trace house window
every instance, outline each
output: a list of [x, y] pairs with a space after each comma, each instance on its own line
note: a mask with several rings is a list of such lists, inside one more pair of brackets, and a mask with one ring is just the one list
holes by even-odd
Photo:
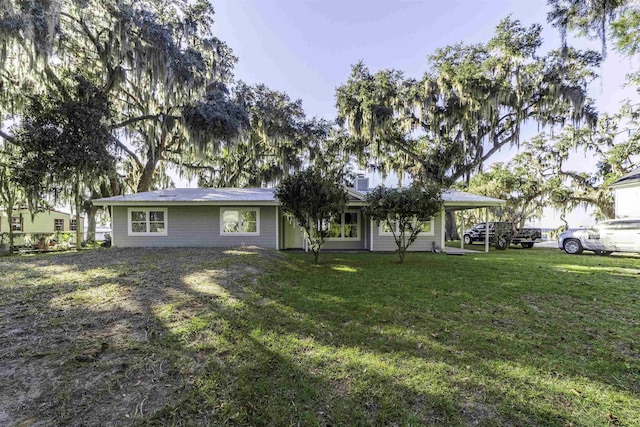
[[421, 232], [422, 234], [432, 236], [433, 234], [433, 220], [431, 220], [423, 223], [421, 227]]
[[23, 231], [23, 220], [21, 216], [17, 216], [19, 217], [11, 217], [11, 223], [12, 231], [16, 231], [21, 232]]
[[77, 231], [77, 224], [76, 219], [70, 219], [70, 231]]
[[[391, 220], [389, 225], [386, 221], [384, 222], [380, 222], [378, 229], [378, 236], [393, 236], [392, 230], [395, 231], [396, 235], [400, 232], [399, 227], [398, 221], [394, 220]], [[422, 225], [420, 235], [433, 236], [434, 224], [434, 219], [424, 222]]]
[[259, 235], [260, 233], [259, 222], [260, 212], [258, 208], [221, 208], [221, 235]]
[[380, 223], [379, 230], [379, 235], [391, 235], [394, 231], [398, 232], [398, 226], [397, 221], [393, 220], [388, 220], [390, 221], [385, 221]]
[[64, 231], [64, 220], [62, 219], [54, 219], [54, 231], [58, 232], [60, 231]]
[[329, 222], [328, 227], [329, 234], [327, 238], [329, 240], [360, 240], [360, 228], [359, 211], [348, 211], [341, 214]]
[[129, 230], [129, 235], [142, 235], [167, 236], [167, 209], [150, 209], [132, 208], [128, 210]]

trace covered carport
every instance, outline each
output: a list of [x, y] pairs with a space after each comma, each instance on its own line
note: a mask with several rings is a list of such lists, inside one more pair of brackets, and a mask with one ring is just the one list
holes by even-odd
[[[442, 219], [441, 224], [442, 228], [441, 239], [441, 247], [443, 252], [447, 251], [445, 244], [445, 218], [447, 212], [452, 212], [473, 209], [484, 209], [485, 224], [489, 222], [489, 208], [494, 207], [500, 207], [505, 205], [506, 201], [499, 199], [483, 196], [455, 190], [445, 190], [442, 194], [443, 205], [442, 210]], [[489, 233], [486, 231], [484, 244], [485, 252], [489, 252]], [[464, 249], [464, 242], [461, 237], [461, 249]], [[462, 223], [462, 230], [465, 229], [466, 224]]]

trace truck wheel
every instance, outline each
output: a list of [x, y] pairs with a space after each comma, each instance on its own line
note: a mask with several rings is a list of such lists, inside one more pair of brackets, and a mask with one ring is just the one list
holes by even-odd
[[524, 248], [528, 249], [533, 247], [534, 245], [534, 243], [532, 242], [522, 242], [521, 244], [522, 248]]
[[508, 242], [506, 237], [504, 236], [499, 236], [497, 239], [496, 245], [496, 249], [501, 250], [506, 250], [508, 245]]
[[473, 243], [473, 242], [470, 235], [466, 234], [465, 234], [463, 238], [464, 244], [469, 245]]
[[575, 239], [568, 239], [563, 242], [563, 248], [567, 254], [580, 254], [583, 252], [583, 248], [579, 240]]

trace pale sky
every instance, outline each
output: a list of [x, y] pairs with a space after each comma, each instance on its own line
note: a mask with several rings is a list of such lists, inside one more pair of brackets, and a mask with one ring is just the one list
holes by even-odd
[[[486, 42], [494, 33], [496, 25], [509, 14], [527, 26], [537, 22], [543, 25], [544, 51], [560, 46], [559, 32], [546, 24], [547, 0], [245, 0], [213, 0], [216, 13], [215, 33], [231, 47], [239, 60], [235, 68], [235, 77], [248, 83], [263, 83], [272, 89], [286, 92], [293, 99], [301, 99], [308, 117], [316, 116], [331, 120], [335, 118], [335, 89], [347, 80], [352, 65], [361, 59], [373, 72], [388, 68], [402, 70], [407, 77], [421, 78], [426, 70], [427, 57], [440, 47], [461, 42], [466, 44]], [[623, 87], [624, 77], [633, 65], [629, 59], [621, 58], [611, 49], [601, 71], [602, 77], [592, 84], [591, 93], [600, 111], [614, 112], [623, 98], [638, 98], [635, 90]], [[574, 38], [570, 40], [574, 46], [600, 49], [600, 43]], [[576, 226], [593, 222], [583, 213], [576, 213]], [[507, 160], [514, 153], [504, 152], [496, 160]], [[548, 218], [549, 226], [555, 226], [559, 220]], [[577, 162], [589, 167], [589, 162], [579, 158]]]

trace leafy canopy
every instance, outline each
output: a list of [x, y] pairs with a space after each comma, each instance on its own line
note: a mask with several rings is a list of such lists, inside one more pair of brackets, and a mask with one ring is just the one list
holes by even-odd
[[[501, 162], [495, 163], [486, 171], [471, 178], [467, 190], [472, 193], [505, 200], [507, 205], [492, 209], [492, 214], [496, 220], [517, 224], [517, 227], [523, 227], [527, 221], [534, 217], [541, 217], [545, 206], [549, 205], [548, 189], [556, 185], [558, 181], [547, 175], [543, 176], [529, 163], [528, 155], [520, 154], [506, 164]], [[479, 222], [485, 220], [482, 218], [476, 218], [473, 212], [465, 212], [466, 222], [474, 221]]]
[[351, 136], [349, 148], [361, 164], [386, 173], [393, 171], [400, 175], [408, 173], [416, 180], [428, 180], [448, 184], [462, 178], [467, 179], [501, 148], [519, 144], [522, 125], [526, 122], [536, 122], [543, 127], [582, 122], [594, 124], [596, 116], [586, 92], [588, 83], [595, 77], [594, 68], [599, 64], [600, 56], [594, 52], [583, 52], [571, 49], [565, 52], [553, 51], [543, 56], [537, 52], [542, 42], [540, 25], [525, 27], [518, 21], [508, 18], [500, 23], [493, 38], [484, 44], [467, 45], [459, 44], [438, 49], [429, 59], [429, 68], [422, 79], [405, 78], [401, 71], [383, 70], [372, 74], [362, 62], [354, 65], [348, 81], [337, 89], [336, 96], [340, 123], [348, 129]]
[[[0, 108], [14, 119], [19, 119], [28, 105], [30, 96], [52, 90], [61, 92], [66, 84], [66, 76], [78, 70], [97, 85], [112, 104], [114, 113], [109, 124], [112, 135], [126, 156], [120, 166], [130, 187], [142, 192], [159, 183], [168, 184], [165, 173], [168, 165], [179, 165], [183, 151], [190, 147], [215, 149], [213, 142], [226, 138], [240, 126], [232, 108], [219, 97], [212, 99], [205, 96], [230, 81], [234, 58], [229, 48], [213, 34], [213, 8], [207, 0], [188, 2], [178, 0], [71, 0], [26, 2], [17, 0], [5, 0], [0, 18], [0, 75], [4, 84], [0, 93]], [[217, 120], [195, 120], [199, 115], [181, 113], [201, 108], [204, 102], [217, 111]]]
[[[567, 31], [576, 31], [581, 35], [602, 40], [602, 55], [606, 57], [607, 43], [607, 26], [615, 21], [621, 30], [625, 22], [630, 22], [623, 14], [631, 4], [633, 0], [548, 0], [547, 2], [550, 7], [547, 18], [552, 25], [560, 30], [563, 46], [566, 50], [567, 42]], [[619, 22], [617, 18], [622, 18]]]
[[306, 161], [315, 158], [317, 152], [327, 139], [331, 129], [331, 124], [325, 120], [307, 119], [300, 100], [291, 100], [286, 93], [270, 89], [263, 84], [250, 85], [240, 82], [234, 88], [231, 95], [231, 102], [237, 109], [236, 116], [242, 119], [241, 133], [234, 137], [230, 137], [216, 150], [204, 152], [199, 156], [184, 159], [183, 165], [192, 171], [197, 178], [200, 186], [217, 187], [267, 186], [276, 183], [283, 177], [300, 170]]
[[61, 96], [52, 92], [48, 94], [33, 96], [20, 125], [16, 128], [14, 144], [18, 149], [16, 171], [16, 179], [29, 191], [32, 200], [37, 200], [39, 196], [55, 187], [69, 193], [70, 184], [78, 180], [88, 183], [98, 179], [115, 168], [114, 141], [107, 125], [111, 112], [110, 105], [107, 98], [102, 91], [82, 76], [74, 76], [75, 83], [68, 91], [68, 96]]

